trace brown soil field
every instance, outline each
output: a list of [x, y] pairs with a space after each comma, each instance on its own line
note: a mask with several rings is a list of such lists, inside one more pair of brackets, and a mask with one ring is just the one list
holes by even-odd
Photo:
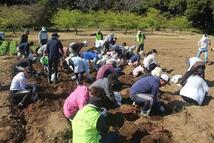
[[[9, 89], [11, 80], [10, 73], [10, 68], [15, 60], [15, 56], [2, 56], [0, 59], [0, 81], [3, 86], [0, 92], [0, 142], [5, 142], [15, 143], [19, 142], [34, 143], [50, 143], [54, 142], [59, 143], [63, 143], [72, 142], [71, 138], [72, 138], [71, 126], [63, 114], [63, 104], [65, 99], [75, 87], [74, 81], [70, 80], [71, 74], [63, 69], [60, 69], [60, 82], [56, 85], [48, 85], [46, 75], [31, 79], [31, 80], [39, 85], [39, 100], [35, 103], [30, 104], [27, 108], [21, 110], [11, 106], [8, 100], [9, 94]], [[206, 99], [206, 104], [202, 106], [191, 106], [185, 107], [177, 113], [174, 109], [179, 109], [179, 102], [180, 98], [176, 95], [179, 93], [180, 87], [175, 85], [168, 85], [162, 88], [161, 89], [161, 99], [168, 108], [168, 114], [165, 116], [154, 115], [148, 118], [141, 117], [136, 114], [137, 108], [130, 105], [124, 105], [117, 109], [111, 110], [111, 112], [122, 111], [131, 111], [124, 114], [126, 120], [124, 125], [119, 131], [125, 138], [120, 142], [129, 143], [202, 143], [214, 143], [214, 100], [212, 100], [214, 96], [214, 52], [209, 50], [209, 62], [206, 67], [205, 78], [210, 88], [209, 93], [210, 97]], [[186, 69], [185, 60], [189, 57], [195, 56], [197, 51], [197, 42], [202, 35], [186, 33], [185, 34], [156, 32], [155, 34], [146, 36], [145, 45], [145, 50], [146, 52], [154, 48], [158, 50], [158, 60], [161, 66], [169, 75], [184, 74]], [[89, 42], [89, 47], [93, 46], [94, 36], [89, 36], [88, 32], [81, 32], [80, 35], [76, 36], [72, 33], [59, 33], [63, 44], [66, 48], [70, 42], [88, 40]], [[137, 80], [130, 75], [131, 69], [132, 68], [126, 67], [122, 70], [126, 73], [118, 79], [123, 83], [131, 85]], [[118, 43], [125, 41], [129, 45], [135, 44], [133, 38], [135, 34], [123, 35], [115, 31], [115, 35], [118, 39]], [[122, 85], [120, 91], [124, 99], [128, 97], [127, 85]], [[29, 37], [29, 40], [37, 41], [37, 33], [33, 32]], [[41, 65], [37, 64], [33, 67], [39, 71], [42, 71]], [[213, 44], [210, 48], [214, 45], [213, 37], [210, 37]], [[104, 34], [109, 34], [105, 30]], [[92, 73], [93, 77], [96, 73]], [[17, 37], [12, 37], [17, 39]]]

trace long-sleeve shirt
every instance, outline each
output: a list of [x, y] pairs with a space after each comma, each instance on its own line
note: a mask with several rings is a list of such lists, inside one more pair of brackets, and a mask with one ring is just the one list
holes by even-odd
[[[59, 60], [61, 56], [62, 55], [64, 54], [63, 47], [60, 41], [58, 40], [56, 39], [58, 38], [52, 37], [52, 39], [48, 41], [47, 46], [48, 59], [51, 60]], [[61, 50], [61, 54], [60, 52]]]
[[154, 97], [152, 98], [156, 98], [158, 94], [160, 86], [160, 78], [158, 77], [151, 76], [147, 76], [145, 77], [144, 77], [140, 79], [132, 85], [131, 89], [130, 92], [131, 90], [131, 95], [143, 93], [144, 94], [150, 94]]
[[81, 54], [84, 59], [87, 60], [92, 60], [97, 57], [98, 57], [98, 54], [94, 52], [82, 52]]
[[108, 79], [109, 78], [101, 78], [103, 79], [99, 79], [92, 83], [89, 88], [95, 87], [99, 87], [103, 89], [104, 90], [106, 95], [109, 99], [113, 101], [114, 99], [114, 94], [113, 90], [111, 86], [111, 84]]
[[87, 103], [89, 98], [89, 94], [88, 87], [84, 85], [79, 85], [66, 99], [64, 103], [63, 109], [64, 115], [68, 118], [75, 114], [75, 112], [76, 112], [80, 109], [84, 107]]
[[41, 42], [41, 40], [46, 39], [48, 39], [48, 33], [45, 31], [40, 31], [38, 37], [39, 42]]
[[205, 96], [208, 91], [208, 88], [209, 90], [207, 83], [199, 76], [197, 75], [193, 76], [194, 75], [190, 76], [187, 80], [187, 83], [185, 85], [180, 91], [180, 95], [187, 97], [194, 100], [200, 105], [202, 104]]
[[11, 83], [10, 90], [19, 90], [17, 91], [21, 90], [24, 90], [27, 86], [27, 80], [28, 82], [27, 76], [26, 78], [23, 72], [18, 73], [14, 78], [13, 78]]
[[158, 64], [156, 57], [154, 54], [149, 54], [148, 56], [144, 58], [143, 63], [145, 68], [149, 69], [149, 65], [154, 64], [152, 63], [157, 64]]
[[115, 72], [115, 70], [113, 66], [111, 65], [113, 64], [106, 64], [102, 66], [101, 66], [97, 73], [96, 79], [98, 80], [99, 79], [103, 78], [105, 76], [106, 72], [116, 73]]

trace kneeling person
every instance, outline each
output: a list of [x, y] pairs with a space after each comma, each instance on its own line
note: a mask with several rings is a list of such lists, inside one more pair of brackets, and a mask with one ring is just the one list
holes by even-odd
[[36, 89], [35, 85], [32, 85], [27, 83], [29, 78], [32, 76], [32, 71], [28, 68], [26, 68], [23, 72], [19, 72], [12, 80], [10, 88], [10, 92], [11, 100], [12, 104], [19, 105], [17, 106], [21, 107], [25, 105], [26, 105], [32, 101], [36, 100], [37, 96]]

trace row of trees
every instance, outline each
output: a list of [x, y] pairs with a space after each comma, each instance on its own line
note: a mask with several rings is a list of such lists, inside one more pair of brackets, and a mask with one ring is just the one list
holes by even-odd
[[151, 33], [154, 30], [159, 30], [162, 28], [170, 28], [174, 30], [178, 30], [182, 31], [184, 29], [189, 27], [190, 25], [186, 17], [182, 16], [168, 19], [161, 14], [160, 11], [153, 8], [150, 8], [144, 17], [130, 12], [126, 12], [120, 13], [121, 12], [103, 11], [99, 11], [86, 13], [76, 10], [61, 9], [52, 17], [51, 22], [58, 28], [63, 28], [69, 30], [73, 28], [77, 34], [79, 26], [80, 27], [88, 27], [105, 28], [109, 30], [121, 29], [125, 29], [124, 30], [125, 35], [129, 29], [151, 29]]
[[[15, 15], [16, 18], [25, 18], [26, 16], [31, 17], [24, 21], [26, 21], [25, 23], [21, 23], [20, 25], [27, 26], [31, 26], [37, 28], [43, 26], [52, 26], [53, 23], [55, 23], [59, 26], [58, 22], [53, 20], [60, 12], [65, 11], [78, 10], [85, 15], [93, 15], [93, 13], [99, 13], [101, 9], [104, 14], [100, 14], [103, 16], [106, 13], [111, 13], [106, 11], [111, 11], [113, 15], [131, 14], [144, 17], [151, 17], [147, 15], [152, 13], [151, 7], [152, 8], [158, 11], [159, 15], [165, 19], [170, 20], [170, 22], [168, 21], [165, 23], [172, 23], [176, 24], [176, 19], [179, 23], [181, 18], [183, 22], [186, 18], [192, 26], [204, 32], [210, 33], [214, 33], [214, 15], [214, 0], [2, 0], [2, 4], [6, 4], [9, 6], [2, 6], [8, 8], [4, 9], [0, 8], [0, 26], [3, 27], [17, 27], [11, 24], [10, 20], [5, 22], [6, 17], [11, 13], [10, 15]], [[108, 21], [107, 17], [99, 23], [102, 23], [101, 26], [106, 27]], [[148, 22], [146, 23], [136, 24], [144, 27], [144, 26], [148, 27]], [[156, 24], [152, 22], [154, 26], [155, 25], [161, 25], [160, 28], [164, 25], [156, 22]], [[22, 16], [16, 17], [18, 13]], [[15, 14], [17, 10], [22, 10]], [[69, 25], [69, 28], [75, 26]], [[22, 15], [19, 13], [25, 13]], [[118, 28], [118, 22], [116, 26]]]

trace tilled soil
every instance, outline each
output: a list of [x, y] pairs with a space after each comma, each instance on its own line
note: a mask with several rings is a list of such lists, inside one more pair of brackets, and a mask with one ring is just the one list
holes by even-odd
[[[122, 111], [126, 120], [122, 128], [119, 129], [120, 134], [125, 138], [120, 142], [141, 143], [155, 143], [159, 142], [163, 143], [182, 142], [189, 143], [193, 142], [200, 143], [210, 143], [214, 142], [214, 119], [213, 115], [214, 111], [213, 105], [214, 107], [213, 96], [214, 92], [213, 88], [214, 84], [213, 71], [214, 67], [212, 62], [207, 65], [206, 72], [206, 78], [210, 89], [209, 93], [210, 97], [206, 99], [206, 103], [203, 107], [195, 106], [184, 107], [182, 100], [178, 95], [180, 87], [172, 85], [161, 88], [161, 94], [160, 99], [162, 102], [163, 106], [167, 107], [167, 115], [161, 116], [157, 113], [153, 113], [152, 117], [143, 117], [138, 115], [139, 108], [132, 105], [126, 105], [133, 103], [128, 99], [129, 95], [129, 91], [128, 88], [138, 79], [131, 76], [131, 67], [125, 67], [124, 70], [125, 75], [121, 75], [119, 79], [123, 84], [120, 90], [119, 90], [123, 98], [124, 105], [121, 107], [110, 111], [113, 112]], [[60, 70], [60, 82], [56, 85], [47, 83], [47, 76], [42, 74], [38, 77], [31, 80], [39, 85], [39, 100], [36, 102], [31, 104], [26, 108], [22, 110], [10, 105], [8, 99], [9, 95], [10, 77], [10, 66], [15, 60], [14, 56], [4, 56], [0, 58], [0, 77], [3, 87], [0, 94], [0, 142], [28, 142], [33, 143], [48, 142], [71, 142], [72, 135], [71, 130], [71, 125], [64, 116], [62, 109], [64, 100], [75, 87], [75, 82], [70, 79], [71, 73], [64, 70]], [[175, 36], [171, 37], [153, 36], [148, 36], [144, 47], [153, 48], [157, 48], [159, 53], [158, 58], [160, 64], [169, 75], [182, 74], [185, 70], [185, 59], [190, 56], [194, 56], [196, 52], [195, 44], [199, 37], [194, 35], [184, 36]], [[35, 68], [42, 73], [42, 67], [36, 64]], [[210, 51], [209, 58], [213, 62], [214, 56]], [[128, 44], [132, 44], [131, 39], [126, 39]]]

